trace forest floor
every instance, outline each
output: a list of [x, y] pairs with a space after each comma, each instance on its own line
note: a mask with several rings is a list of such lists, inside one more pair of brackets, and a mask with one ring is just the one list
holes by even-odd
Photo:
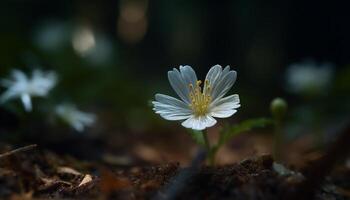
[[[0, 199], [22, 200], [31, 199], [254, 199], [292, 199], [306, 178], [302, 172], [294, 171], [274, 162], [271, 156], [265, 155], [250, 157], [234, 164], [222, 165], [211, 167], [203, 164], [204, 156], [202, 151], [198, 153], [190, 165], [183, 167], [178, 163], [150, 164], [143, 166], [131, 166], [117, 167], [93, 161], [81, 161], [70, 156], [58, 155], [48, 150], [43, 149], [38, 146], [33, 145], [13, 150], [13, 148], [6, 150], [2, 147], [0, 157]], [[342, 165], [337, 165], [333, 172], [327, 176], [325, 182], [314, 192], [314, 199], [350, 199], [350, 168]], [[300, 196], [301, 199], [306, 197]]]
[[[43, 135], [29, 139], [21, 139], [22, 143], [13, 142], [16, 146], [6, 143], [0, 143], [0, 199], [20, 200], [39, 199], [153, 199], [157, 200], [168, 199], [244, 199], [256, 200], [293, 199], [341, 200], [350, 199], [350, 165], [341, 161], [347, 158], [349, 148], [349, 128], [333, 141], [321, 149], [314, 148], [314, 142], [312, 138], [306, 135], [283, 145], [282, 158], [276, 163], [270, 155], [273, 138], [271, 134], [260, 132], [239, 135], [222, 148], [218, 153], [215, 166], [208, 166], [205, 162], [206, 153], [194, 144], [187, 132], [178, 132], [171, 134], [166, 131], [153, 132], [148, 134], [142, 133], [119, 134], [115, 133], [106, 136], [90, 137], [72, 134], [68, 137], [61, 134], [56, 138], [51, 135]], [[215, 141], [218, 135], [213, 128], [209, 135], [211, 141]], [[99, 138], [109, 138], [104, 140]]]

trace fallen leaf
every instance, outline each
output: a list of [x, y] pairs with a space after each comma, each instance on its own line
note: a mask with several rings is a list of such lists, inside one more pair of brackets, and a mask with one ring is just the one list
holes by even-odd
[[91, 175], [87, 174], [86, 174], [81, 182], [78, 186], [78, 187], [82, 187], [81, 186], [90, 182], [93, 180]]
[[41, 178], [41, 179], [44, 183], [45, 184], [50, 184], [58, 182], [56, 183], [62, 183], [68, 185], [72, 185], [72, 183], [65, 181], [59, 180], [52, 178], [53, 179], [49, 178]]
[[74, 169], [69, 167], [58, 167], [57, 170], [58, 173], [65, 174], [70, 174], [78, 176], [83, 174], [81, 174], [81, 173]]

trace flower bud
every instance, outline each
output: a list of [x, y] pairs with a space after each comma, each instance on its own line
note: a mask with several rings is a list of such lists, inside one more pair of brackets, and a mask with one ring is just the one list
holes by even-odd
[[271, 102], [270, 107], [271, 112], [274, 118], [279, 119], [283, 119], [286, 114], [286, 113], [288, 106], [287, 102], [283, 99], [278, 97]]

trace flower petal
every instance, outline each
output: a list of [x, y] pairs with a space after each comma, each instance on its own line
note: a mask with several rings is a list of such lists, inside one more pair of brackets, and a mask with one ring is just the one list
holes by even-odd
[[21, 99], [23, 104], [26, 111], [29, 112], [32, 110], [32, 105], [31, 98], [29, 94], [22, 94]]
[[189, 96], [189, 83], [186, 83], [181, 74], [175, 67], [173, 70], [168, 72], [168, 78], [170, 83], [172, 87], [178, 95], [184, 102], [189, 104], [190, 103]]
[[153, 109], [156, 113], [161, 115], [164, 119], [171, 120], [183, 120], [188, 118], [191, 116], [192, 112], [189, 108], [187, 104], [173, 97], [166, 95], [160, 94], [156, 94], [156, 100], [158, 101], [153, 101]]
[[181, 120], [186, 119], [190, 117], [192, 113], [191, 112], [186, 110], [179, 107], [175, 107], [170, 105], [160, 103], [156, 101], [153, 101], [154, 108], [153, 109], [156, 113], [161, 115], [164, 119], [171, 120]]
[[188, 109], [189, 111], [189, 107], [188, 104], [187, 104], [180, 100], [170, 96], [162, 94], [156, 94], [155, 97], [156, 101], [160, 102], [161, 103], [170, 105], [178, 107], [185, 109]]
[[180, 72], [184, 81], [187, 86], [190, 84], [193, 84], [191, 85], [195, 86], [197, 81], [197, 77], [195, 72], [190, 66], [186, 65], [184, 66], [180, 66]]
[[83, 132], [87, 126], [90, 126], [94, 124], [97, 118], [95, 114], [85, 112], [78, 110], [74, 104], [67, 103], [63, 103], [56, 106], [55, 111], [57, 115], [74, 129], [79, 132]]
[[30, 91], [32, 96], [46, 96], [52, 88], [56, 85], [57, 81], [57, 77], [56, 73], [51, 71], [47, 72], [45, 72], [37, 69], [35, 70], [34, 70], [32, 74], [32, 78], [30, 79], [30, 83], [27, 84], [30, 85]]
[[21, 71], [16, 69], [15, 68], [12, 72], [12, 76], [15, 81], [20, 82], [27, 82], [27, 80], [28, 80], [26, 75]]
[[227, 118], [231, 116], [237, 112], [237, 110], [219, 110], [217, 111], [211, 113], [211, 114], [213, 117], [220, 118]]
[[215, 125], [217, 121], [212, 117], [207, 115], [205, 116], [201, 116], [197, 117], [192, 115], [191, 117], [186, 120], [182, 123], [182, 126], [196, 130], [203, 130], [208, 127], [214, 126]]
[[0, 103], [4, 103], [9, 100], [14, 98], [18, 97], [19, 94], [12, 90], [6, 90], [0, 97]]
[[218, 101], [214, 102], [211, 103], [210, 108], [213, 109], [219, 107], [230, 107], [231, 109], [239, 107], [240, 99], [238, 94], [232, 94], [234, 95], [230, 95], [224, 98], [219, 99]]
[[78, 132], [83, 132], [85, 127], [84, 126], [82, 123], [77, 121], [78, 122], [71, 122], [71, 124], [70, 124], [73, 128], [74, 129]]
[[227, 74], [230, 70], [230, 66], [229, 65], [225, 67], [222, 72], [223, 75]]
[[221, 99], [217, 101], [212, 103], [210, 106], [210, 110], [211, 116], [221, 118], [226, 118], [231, 116], [235, 113], [237, 112], [236, 108], [240, 107], [240, 103], [239, 96], [236, 94], [234, 94]]
[[[215, 85], [216, 85], [217, 80], [221, 77], [222, 71], [222, 67], [220, 65], [216, 65], [212, 67], [211, 67], [206, 76], [206, 79], [204, 80], [208, 80], [211, 87], [211, 88]], [[205, 86], [204, 88], [206, 88]]]
[[234, 83], [236, 79], [237, 74], [236, 71], [231, 70], [230, 72], [228, 67], [226, 67], [223, 71], [220, 77], [220, 80], [217, 80], [215, 85], [212, 85], [212, 94], [211, 92], [212, 101], [214, 102], [218, 100], [222, 97], [230, 90]]

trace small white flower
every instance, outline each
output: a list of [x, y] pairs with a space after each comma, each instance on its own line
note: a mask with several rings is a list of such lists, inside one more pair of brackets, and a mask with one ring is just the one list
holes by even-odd
[[97, 117], [93, 114], [85, 112], [83, 112], [77, 109], [75, 105], [64, 103], [66, 104], [61, 104], [57, 106], [56, 107], [55, 111], [58, 116], [64, 121], [77, 131], [79, 132], [83, 132], [86, 126], [90, 126], [95, 123]]
[[184, 127], [196, 130], [202, 130], [208, 127], [215, 125], [217, 121], [213, 117], [226, 118], [231, 116], [237, 112], [236, 108], [240, 107], [240, 103], [239, 96], [236, 94], [228, 96], [224, 98], [223, 97], [230, 89], [233, 85], [236, 79], [236, 71], [232, 70], [231, 71], [229, 65], [223, 69], [220, 65], [213, 66], [209, 71], [205, 79], [203, 89], [201, 86], [202, 82], [198, 80], [195, 72], [191, 67], [186, 65], [187, 66], [180, 66], [179, 70], [175, 68], [171, 71], [168, 72], [168, 78], [172, 87], [181, 99], [181, 100], [175, 98], [167, 95], [159, 94], [155, 95], [155, 101], [152, 102], [154, 106], [153, 110], [163, 118], [169, 120], [186, 120], [181, 123]]
[[57, 80], [57, 75], [53, 72], [44, 72], [37, 69], [32, 72], [32, 77], [30, 78], [25, 75], [22, 71], [18, 70], [13, 70], [11, 75], [12, 75], [11, 79], [6, 79], [1, 81], [2, 85], [8, 89], [1, 95], [0, 99], [0, 103], [3, 103], [9, 100], [16, 98], [20, 98], [23, 104], [26, 111], [31, 111], [32, 107], [31, 98], [34, 97], [45, 97], [49, 92], [56, 84]]
[[328, 88], [331, 83], [331, 81], [333, 74], [333, 69], [331, 64], [325, 63], [321, 65], [317, 65], [314, 61], [305, 61], [303, 62], [290, 65], [287, 71], [287, 88], [290, 92], [298, 94], [303, 93], [319, 93], [323, 92]]

